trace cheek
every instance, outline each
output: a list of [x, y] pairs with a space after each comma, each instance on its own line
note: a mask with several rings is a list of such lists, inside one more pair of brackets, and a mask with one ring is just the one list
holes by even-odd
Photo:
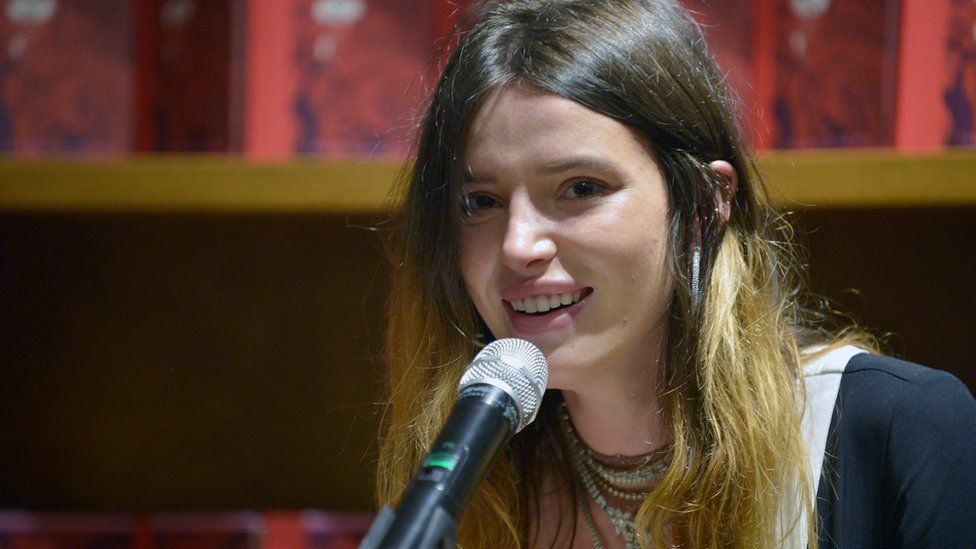
[[648, 290], [651, 294], [651, 298], [662, 308], [666, 308], [671, 298], [673, 282], [669, 265], [669, 246], [666, 232], [660, 230], [647, 244], [651, 251], [647, 254], [643, 268], [646, 273], [646, 280], [649, 285]]
[[663, 226], [654, 224], [646, 228], [646, 236], [641, 245], [646, 252], [643, 256], [640, 268], [645, 274], [646, 279], [660, 289], [667, 290], [670, 286], [670, 275], [667, 256], [668, 254], [667, 235]]
[[629, 246], [619, 249], [618, 263], [621, 273], [627, 278], [623, 282], [634, 291], [640, 294], [657, 294], [662, 288], [670, 284], [670, 277], [667, 266], [665, 247], [660, 239], [640, 239]]
[[474, 269], [473, 265], [475, 261], [475, 250], [472, 249], [471, 240], [463, 230], [459, 241], [458, 266], [464, 283], [468, 285], [471, 274]]
[[493, 333], [500, 333], [501, 326], [496, 322], [498, 313], [491, 305], [493, 301], [489, 293], [492, 269], [489, 254], [485, 253], [485, 248], [480, 246], [466, 247], [462, 237], [462, 245], [459, 258], [461, 278], [468, 296], [477, 313]]
[[488, 251], [486, 246], [477, 244], [478, 240], [470, 231], [462, 231], [460, 240], [459, 261], [459, 268], [463, 282], [472, 300], [477, 304], [479, 292], [483, 291], [491, 269]]
[[668, 240], [665, 222], [658, 220], [623, 226], [618, 226], [614, 232], [613, 244], [605, 248], [611, 256], [607, 270], [619, 272], [620, 282], [625, 284], [638, 295], [649, 296], [658, 296], [670, 292], [671, 278], [668, 263]]

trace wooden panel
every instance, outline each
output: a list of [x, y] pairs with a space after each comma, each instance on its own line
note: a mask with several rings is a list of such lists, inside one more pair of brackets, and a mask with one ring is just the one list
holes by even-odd
[[976, 226], [976, 208], [906, 208], [901, 209], [851, 210], [818, 209], [801, 214], [801, 224], [809, 234], [811, 275], [815, 291], [837, 300], [844, 310], [852, 311], [865, 324], [888, 338], [890, 350], [896, 356], [951, 372], [976, 392], [976, 348], [972, 343], [972, 311], [976, 309], [976, 295], [971, 286], [976, 277], [976, 243], [972, 237], [972, 227]]
[[[0, 435], [0, 507], [89, 510], [292, 508], [370, 509], [378, 406], [383, 381], [379, 361], [387, 277], [377, 235], [359, 227], [376, 221], [360, 216], [260, 215], [6, 214], [0, 216], [0, 378], [0, 417], [5, 419]], [[976, 303], [969, 286], [976, 277], [976, 246], [970, 236], [976, 221], [976, 208], [811, 210], [800, 218], [809, 231], [814, 289], [838, 299], [869, 325], [894, 334], [889, 343], [897, 355], [948, 370], [976, 389], [976, 369], [968, 319]]]
[[0, 448], [0, 507], [91, 510], [149, 510], [277, 508], [371, 509], [378, 392], [383, 381], [378, 366], [386, 276], [376, 235], [357, 226], [371, 222], [364, 218], [305, 216], [161, 216], [111, 215], [0, 216], [0, 379]]

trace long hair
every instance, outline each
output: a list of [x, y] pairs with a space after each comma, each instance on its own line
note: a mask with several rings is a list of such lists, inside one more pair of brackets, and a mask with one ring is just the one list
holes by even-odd
[[[814, 516], [806, 453], [800, 430], [803, 400], [800, 348], [832, 340], [803, 301], [802, 279], [789, 225], [774, 212], [740, 137], [730, 101], [696, 24], [674, 0], [520, 0], [483, 4], [447, 64], [419, 129], [416, 160], [401, 181], [387, 347], [390, 386], [378, 470], [377, 492], [380, 503], [396, 502], [449, 412], [462, 368], [483, 343], [485, 328], [463, 286], [459, 269], [460, 189], [468, 128], [487, 95], [507, 85], [530, 85], [574, 101], [629, 126], [651, 145], [665, 180], [669, 200], [668, 261], [673, 282], [660, 397], [673, 442], [670, 467], [635, 516], [639, 532], [649, 532], [652, 542], [695, 547], [776, 546], [793, 527], [807, 530], [814, 546]], [[458, 535], [461, 547], [509, 547], [529, 545], [543, 471], [574, 487], [553, 420], [557, 394], [547, 396], [536, 423], [514, 437], [463, 517]], [[708, 166], [714, 160], [729, 161], [740, 177], [727, 225], [716, 221], [715, 198], [721, 180]], [[692, 252], [700, 248], [700, 298], [692, 293]], [[560, 518], [563, 527], [574, 529], [574, 514]]]

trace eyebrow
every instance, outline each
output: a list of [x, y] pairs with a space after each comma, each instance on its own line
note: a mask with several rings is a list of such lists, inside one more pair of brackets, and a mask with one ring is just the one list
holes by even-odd
[[542, 175], [551, 175], [579, 168], [587, 168], [605, 172], [616, 172], [617, 170], [614, 164], [599, 157], [591, 156], [579, 156], [560, 160], [544, 165], [537, 172]]
[[[602, 172], [616, 172], [617, 168], [614, 164], [598, 157], [592, 156], [577, 156], [558, 160], [541, 166], [536, 172], [540, 175], [551, 175], [561, 173], [575, 169], [582, 168], [591, 169]], [[476, 183], [491, 182], [495, 180], [491, 177], [475, 174], [470, 167], [465, 167], [462, 173], [463, 181], [467, 183]]]

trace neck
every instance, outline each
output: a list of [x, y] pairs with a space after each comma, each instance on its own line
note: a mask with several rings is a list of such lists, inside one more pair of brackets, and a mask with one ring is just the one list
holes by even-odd
[[609, 456], [621, 455], [630, 456], [645, 454], [664, 446], [669, 440], [658, 398], [659, 362], [654, 360], [653, 364], [644, 364], [628, 369], [607, 369], [618, 374], [595, 380], [590, 380], [577, 390], [563, 389], [563, 396], [578, 435], [593, 450]]

